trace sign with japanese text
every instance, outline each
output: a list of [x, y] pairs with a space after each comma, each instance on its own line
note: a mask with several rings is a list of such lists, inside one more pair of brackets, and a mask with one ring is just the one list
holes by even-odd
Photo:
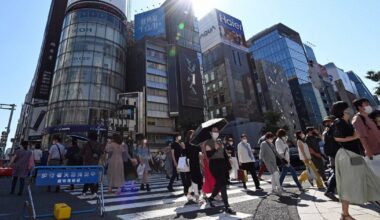
[[78, 184], [84, 184], [97, 183], [99, 182], [99, 178], [102, 172], [100, 167], [86, 167], [84, 166], [80, 168], [78, 167], [73, 168], [67, 167], [45, 167], [37, 168], [36, 185], [41, 186], [55, 185]]
[[145, 36], [157, 36], [155, 37], [165, 36], [165, 16], [164, 9], [162, 8], [159, 8], [152, 10], [139, 14], [135, 15], [135, 40], [139, 40], [143, 38]]

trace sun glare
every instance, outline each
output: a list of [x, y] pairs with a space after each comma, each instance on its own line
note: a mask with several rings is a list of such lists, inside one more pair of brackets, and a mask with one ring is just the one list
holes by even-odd
[[192, 0], [193, 2], [194, 12], [196, 17], [199, 19], [206, 15], [208, 12], [215, 8], [216, 8], [216, 0]]

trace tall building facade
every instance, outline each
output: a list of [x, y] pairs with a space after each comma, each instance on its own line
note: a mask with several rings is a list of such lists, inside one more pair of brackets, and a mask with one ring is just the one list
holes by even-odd
[[128, 50], [128, 64], [127, 91], [143, 91], [145, 95], [146, 117], [146, 125], [145, 133], [151, 146], [156, 147], [162, 147], [167, 140], [172, 140], [175, 133], [184, 133], [189, 129], [194, 129], [204, 121], [203, 108], [204, 110], [203, 93], [200, 64], [200, 50], [198, 24], [196, 19], [193, 13], [191, 1], [187, 0], [178, 1], [168, 0], [160, 7], [140, 14], [135, 15], [134, 28], [135, 44]]
[[287, 128], [289, 134], [294, 134], [296, 131], [301, 129], [301, 128], [296, 108], [288, 81], [284, 71], [282, 67], [267, 61], [261, 60], [255, 62], [256, 69], [255, 76], [256, 74], [256, 79], [258, 95], [262, 112], [274, 112], [281, 113], [281, 119], [279, 122], [278, 126], [282, 127]]
[[105, 130], [108, 118], [113, 114], [117, 104], [117, 94], [125, 91], [126, 67], [126, 26], [125, 1], [120, 0], [114, 1], [103, 0], [99, 1], [88, 1], [74, 0], [69, 2], [67, 7], [60, 40], [59, 47], [50, 97], [47, 116], [47, 130], [49, 134], [60, 133], [84, 133], [90, 131], [95, 131]]
[[200, 20], [199, 25], [201, 46], [203, 58], [203, 75], [207, 109], [207, 118], [225, 118], [230, 122], [228, 126], [223, 132], [227, 135], [231, 135], [238, 140], [241, 133], [247, 133], [252, 140], [259, 138], [261, 128], [262, 124], [257, 122], [261, 119], [261, 112], [257, 100], [257, 95], [254, 83], [252, 77], [252, 68], [243, 30], [242, 22], [238, 19], [231, 16], [221, 11], [215, 9]]
[[372, 106], [375, 106], [380, 105], [380, 103], [374, 97], [370, 91], [361, 79], [356, 73], [352, 71], [350, 71], [346, 72], [346, 73], [351, 81], [352, 82], [353, 82], [357, 90], [359, 98], [360, 96], [369, 100]]
[[25, 98], [24, 104], [22, 106], [21, 112], [16, 131], [14, 144], [19, 144], [21, 140], [35, 141], [38, 142], [42, 140], [46, 121], [46, 115], [53, 76], [55, 64], [57, 56], [61, 32], [67, 4], [67, 0], [52, 0], [45, 29], [40, 53], [35, 73], [29, 90]]
[[311, 125], [318, 126], [322, 121], [322, 115], [319, 107], [320, 101], [316, 95], [316, 90], [311, 81], [308, 72], [309, 68], [302, 41], [299, 34], [295, 31], [280, 23], [269, 28], [259, 33], [248, 40], [249, 47], [254, 59], [259, 61], [262, 60], [278, 65], [282, 67], [286, 75], [291, 89], [294, 102], [296, 107], [302, 129]]

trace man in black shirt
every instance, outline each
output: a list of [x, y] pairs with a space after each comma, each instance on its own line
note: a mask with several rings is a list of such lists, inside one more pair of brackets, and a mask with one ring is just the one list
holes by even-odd
[[183, 145], [182, 138], [178, 133], [175, 137], [175, 141], [171, 144], [171, 150], [173, 161], [173, 169], [169, 184], [167, 188], [170, 192], [172, 192], [174, 191], [173, 186], [174, 180], [179, 177], [178, 176], [177, 167], [179, 158], [184, 152], [183, 147], [180, 145]]
[[318, 172], [324, 181], [328, 181], [325, 175], [325, 170], [324, 165], [323, 156], [321, 152], [319, 144], [322, 139], [320, 134], [316, 129], [312, 127], [305, 128], [307, 133], [305, 141], [307, 143], [312, 159], [312, 161], [315, 165], [318, 170]]

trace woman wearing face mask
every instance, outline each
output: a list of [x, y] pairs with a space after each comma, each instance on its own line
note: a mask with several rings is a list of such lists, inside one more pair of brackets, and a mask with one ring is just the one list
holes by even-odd
[[[255, 159], [253, 153], [252, 154], [252, 149], [249, 143], [248, 142], [247, 135], [242, 133], [241, 137], [241, 141], [238, 145], [238, 153], [239, 163], [243, 170], [245, 170], [249, 173], [250, 173], [253, 179], [257, 191], [262, 191], [259, 180], [256, 174], [255, 167], [254, 162], [255, 164]], [[246, 183], [244, 181], [243, 184], [244, 189], [247, 189]]]
[[353, 220], [349, 213], [349, 203], [363, 204], [369, 201], [380, 201], [380, 191], [379, 184], [380, 180], [372, 171], [364, 160], [362, 156], [364, 152], [359, 140], [359, 136], [350, 121], [352, 114], [347, 103], [343, 102], [338, 102], [333, 105], [331, 112], [337, 118], [334, 124], [334, 130], [333, 135], [335, 140], [340, 146], [335, 158], [337, 190], [340, 200], [342, 203], [342, 213], [341, 220]]
[[200, 147], [196, 145], [192, 145], [190, 142], [194, 134], [194, 130], [189, 130], [187, 133], [186, 137], [185, 146], [186, 155], [189, 160], [190, 172], [191, 189], [194, 193], [195, 199], [196, 202], [200, 202], [199, 198], [200, 198], [199, 194], [200, 194], [202, 188], [203, 182], [203, 177], [201, 173], [200, 163], [201, 155], [201, 149]]
[[150, 151], [147, 145], [147, 140], [145, 137], [141, 142], [141, 144], [138, 149], [138, 152], [137, 152], [139, 160], [141, 164], [145, 165], [142, 181], [140, 188], [140, 190], [145, 190], [149, 192], [150, 191], [150, 187], [147, 181], [148, 181], [149, 170], [150, 172], [151, 170], [149, 163], [150, 159], [151, 161], [151, 156]]
[[288, 136], [286, 136], [286, 131], [283, 129], [279, 129], [276, 134], [277, 138], [275, 142], [276, 149], [279, 155], [287, 161], [287, 164], [282, 165], [282, 172], [280, 177], [280, 181], [281, 187], [287, 173], [290, 172], [292, 176], [294, 181], [302, 193], [304, 190], [302, 186], [298, 180], [296, 172], [292, 165], [290, 164], [290, 160], [289, 147], [287, 143], [288, 139]]
[[[317, 169], [311, 160], [311, 156], [308, 145], [305, 141], [305, 134], [301, 131], [297, 131], [296, 134], [298, 150], [300, 160], [304, 162], [306, 168], [305, 172], [304, 170], [299, 177], [299, 181], [301, 184], [307, 180], [309, 179], [308, 173], [307, 169], [308, 170], [310, 171], [315, 178], [317, 183], [317, 187], [320, 189], [324, 188], [322, 180], [318, 172], [317, 173]], [[309, 181], [312, 183], [311, 179]]]
[[225, 206], [225, 212], [229, 214], [236, 214], [235, 210], [232, 210], [228, 202], [227, 189], [227, 181], [226, 172], [228, 172], [228, 168], [226, 164], [229, 164], [228, 157], [227, 153], [223, 147], [221, 142], [217, 141], [217, 139], [219, 136], [219, 130], [217, 127], [213, 127], [211, 131], [211, 138], [205, 142], [206, 153], [209, 160], [209, 167], [212, 175], [215, 179], [216, 183], [213, 190], [212, 194], [207, 200], [211, 207], [215, 207], [213, 203], [219, 191], [221, 193], [223, 202]]
[[280, 157], [277, 152], [274, 145], [273, 146], [273, 141], [275, 137], [271, 132], [267, 132], [265, 135], [265, 141], [261, 143], [260, 150], [260, 158], [262, 159], [271, 175], [272, 191], [272, 193], [274, 193], [278, 195], [282, 195], [283, 190], [281, 186], [279, 178], [280, 178], [279, 173], [279, 171], [276, 162], [276, 157]]

